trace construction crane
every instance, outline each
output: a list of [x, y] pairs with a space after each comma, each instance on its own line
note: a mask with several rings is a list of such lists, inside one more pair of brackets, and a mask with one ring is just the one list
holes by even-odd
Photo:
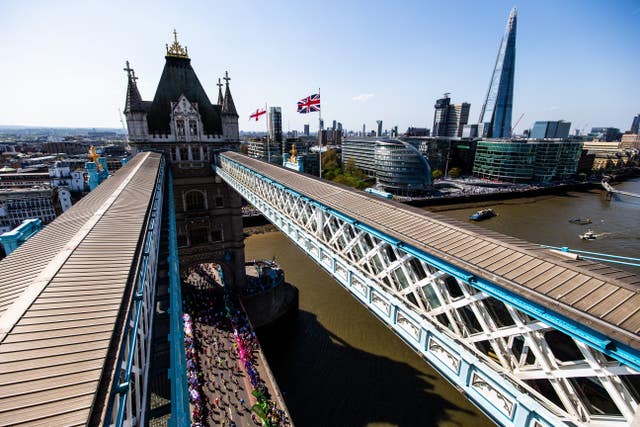
[[516, 121], [515, 123], [512, 127], [510, 131], [511, 135], [513, 135], [513, 132], [516, 127], [519, 123], [525, 114], [526, 113], [522, 113]]

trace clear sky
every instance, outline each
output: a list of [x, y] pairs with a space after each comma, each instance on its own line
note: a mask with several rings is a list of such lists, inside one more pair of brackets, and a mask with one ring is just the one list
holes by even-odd
[[323, 117], [328, 124], [335, 118], [347, 129], [374, 128], [376, 119], [383, 119], [385, 129], [397, 124], [402, 131], [409, 126], [432, 127], [434, 100], [449, 91], [454, 102], [471, 102], [470, 122], [477, 122], [509, 11], [515, 5], [518, 9], [517, 45], [513, 123], [524, 113], [516, 132], [529, 127], [537, 120], [569, 119], [575, 127], [612, 126], [628, 130], [634, 115], [640, 112], [640, 0], [592, 1], [527, 0], [517, 3], [502, 0], [438, 1], [201, 1], [143, 2], [125, 1], [0, 1], [0, 31], [3, 55], [0, 71], [0, 125], [119, 127], [118, 110], [123, 108], [126, 87], [125, 60], [136, 70], [143, 99], [152, 100], [163, 67], [165, 48], [175, 26], [180, 42], [188, 47], [192, 64], [211, 100], [216, 102], [216, 80], [228, 69], [241, 130], [264, 130], [265, 122], [249, 123], [248, 114], [266, 103], [283, 108], [283, 129], [302, 129], [304, 122], [317, 130], [317, 113], [306, 115], [296, 114], [296, 101], [321, 89]]

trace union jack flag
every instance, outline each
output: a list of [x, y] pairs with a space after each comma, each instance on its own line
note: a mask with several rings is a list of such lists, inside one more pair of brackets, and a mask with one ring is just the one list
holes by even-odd
[[320, 94], [313, 94], [297, 102], [297, 108], [298, 106], [297, 112], [305, 114], [312, 112], [320, 112]]

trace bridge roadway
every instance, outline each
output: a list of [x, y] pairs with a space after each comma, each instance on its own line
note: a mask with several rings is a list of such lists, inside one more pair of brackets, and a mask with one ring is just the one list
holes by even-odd
[[490, 280], [515, 293], [596, 330], [622, 344], [640, 351], [640, 276], [593, 262], [560, 257], [534, 244], [468, 224], [446, 218], [440, 215], [372, 196], [300, 174], [231, 152], [224, 152], [224, 156], [276, 182], [391, 236], [441, 258], [479, 278]]
[[[133, 296], [133, 280], [141, 268], [145, 238], [163, 165], [161, 154], [141, 153], [97, 188], [15, 251], [0, 263], [0, 425], [54, 426], [59, 425], [102, 425], [108, 415], [106, 401], [112, 391], [119, 349], [123, 346], [124, 318]], [[137, 383], [129, 399], [142, 399], [142, 384]]]
[[[640, 276], [597, 263], [568, 257], [524, 241], [318, 179], [232, 152], [218, 155], [216, 173], [250, 201], [356, 297], [455, 384], [500, 424], [511, 425], [568, 425], [625, 425], [637, 417], [638, 399], [626, 381], [636, 382], [640, 363]], [[526, 396], [532, 396], [555, 415], [525, 403]], [[605, 397], [594, 404], [591, 384], [597, 384]], [[567, 335], [549, 334], [554, 329]]]

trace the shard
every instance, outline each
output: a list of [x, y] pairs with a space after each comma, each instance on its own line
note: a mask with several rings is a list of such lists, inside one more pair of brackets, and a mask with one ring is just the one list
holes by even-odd
[[479, 135], [488, 138], [509, 138], [511, 134], [514, 76], [515, 65], [517, 12], [514, 7], [509, 16], [507, 24], [497, 57], [486, 99], [481, 110], [479, 122]]

